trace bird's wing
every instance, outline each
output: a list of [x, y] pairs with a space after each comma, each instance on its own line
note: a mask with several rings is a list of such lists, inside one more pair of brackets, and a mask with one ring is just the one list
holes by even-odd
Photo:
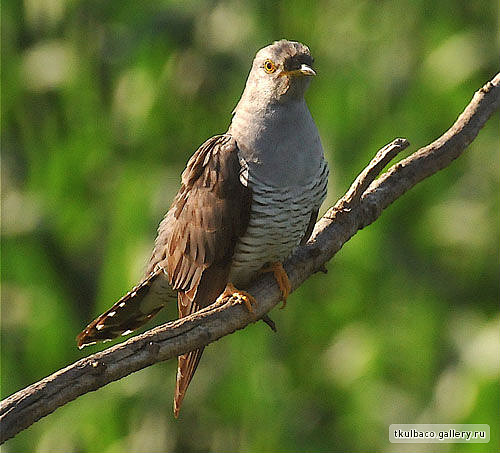
[[[182, 176], [182, 185], [169, 211], [160, 225], [150, 269], [160, 266], [165, 269], [169, 277], [172, 288], [178, 291], [178, 301], [179, 317], [184, 317], [214, 302], [224, 289], [227, 283], [234, 249], [238, 238], [243, 235], [248, 225], [251, 203], [251, 191], [240, 182], [240, 166], [236, 141], [229, 135], [222, 135], [211, 138], [202, 145], [191, 158]], [[200, 359], [203, 350], [199, 349], [179, 357], [179, 365], [174, 404], [174, 413], [178, 414], [182, 400]]]
[[202, 308], [212, 303], [225, 287], [236, 241], [246, 230], [249, 220], [251, 201], [251, 191], [240, 182], [240, 166], [236, 141], [229, 135], [220, 135], [207, 140], [190, 159], [182, 176], [182, 185], [169, 211], [160, 225], [154, 251], [149, 266], [149, 273], [159, 266], [167, 271], [172, 288], [186, 295], [186, 305], [194, 301]]
[[129, 333], [148, 321], [170, 300], [178, 298], [179, 315], [183, 317], [213, 302], [224, 289], [236, 240], [247, 228], [252, 193], [239, 180], [240, 167], [236, 143], [230, 135], [212, 137], [200, 147], [190, 160], [183, 174], [181, 188], [159, 228], [154, 250], [144, 279], [109, 309], [89, 324], [77, 337], [77, 345], [81, 347]]

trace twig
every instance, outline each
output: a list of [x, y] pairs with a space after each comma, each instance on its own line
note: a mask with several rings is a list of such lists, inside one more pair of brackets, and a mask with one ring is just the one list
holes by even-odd
[[[230, 299], [221, 301], [191, 316], [163, 325], [106, 350], [87, 357], [10, 396], [2, 402], [0, 412], [1, 434], [0, 440], [3, 442], [61, 406], [82, 395], [159, 361], [168, 360], [188, 351], [202, 347], [261, 318], [279, 302], [280, 292], [274, 280], [269, 276], [264, 275], [255, 282], [249, 290], [257, 300], [252, 314]], [[323, 269], [326, 262], [360, 229], [376, 220], [384, 209], [420, 181], [447, 166], [465, 150], [488, 119], [500, 107], [500, 73], [478, 91], [455, 123], [442, 137], [393, 166], [379, 178], [375, 179], [384, 166], [402, 149], [406, 146], [406, 142], [399, 139], [384, 148], [355, 181], [345, 196], [318, 221], [311, 239], [306, 245], [298, 249], [285, 265], [294, 289], [315, 272]]]
[[353, 183], [348, 191], [339, 201], [335, 207], [336, 210], [345, 209], [351, 205], [359, 201], [361, 197], [365, 192], [367, 188], [377, 177], [385, 166], [393, 160], [395, 156], [408, 147], [410, 144], [405, 138], [398, 138], [377, 152], [375, 156], [370, 162], [368, 166], [363, 170]]

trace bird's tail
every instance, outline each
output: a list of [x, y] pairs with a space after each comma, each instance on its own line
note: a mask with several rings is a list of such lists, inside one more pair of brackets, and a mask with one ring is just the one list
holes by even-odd
[[140, 283], [119, 300], [109, 309], [89, 324], [76, 338], [78, 347], [82, 348], [100, 341], [110, 340], [121, 335], [127, 335], [147, 322], [161, 310], [169, 300], [175, 300], [178, 296], [169, 286], [167, 277], [160, 268], [152, 272]]
[[204, 348], [201, 348], [179, 356], [178, 359], [178, 366], [176, 384], [174, 399], [174, 414], [175, 418], [178, 418], [181, 406], [188, 387], [200, 361]]
[[[174, 398], [173, 412], [175, 417], [178, 418], [182, 402], [195, 372], [200, 361], [204, 348], [200, 348], [182, 355], [178, 356], [178, 366]], [[196, 299], [192, 300], [188, 294], [182, 291], [178, 291], [178, 302], [179, 318], [182, 318], [192, 314], [200, 310], [200, 307]]]

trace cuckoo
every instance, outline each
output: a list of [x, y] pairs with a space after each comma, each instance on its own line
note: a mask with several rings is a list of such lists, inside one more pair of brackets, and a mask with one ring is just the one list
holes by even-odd
[[[149, 320], [170, 301], [177, 301], [179, 317], [185, 317], [211, 304], [221, 296], [232, 295], [252, 310], [253, 297], [245, 290], [260, 272], [273, 272], [281, 291], [284, 305], [291, 289], [288, 277], [281, 264], [298, 245], [308, 240], [327, 190], [328, 169], [317, 128], [304, 99], [304, 94], [315, 72], [309, 47], [297, 42], [279, 40], [257, 52], [242, 95], [234, 110], [230, 126], [225, 134], [212, 137], [202, 144], [190, 159], [181, 177], [181, 186], [168, 212], [160, 223], [154, 249], [143, 280], [109, 309], [86, 327], [76, 338], [79, 347], [130, 333]], [[202, 348], [179, 356], [173, 415], [178, 416], [181, 404], [203, 352]]]

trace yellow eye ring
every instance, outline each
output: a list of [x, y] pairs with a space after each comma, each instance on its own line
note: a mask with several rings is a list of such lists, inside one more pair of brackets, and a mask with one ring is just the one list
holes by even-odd
[[264, 66], [263, 66], [265, 71], [270, 74], [276, 71], [276, 67], [274, 63], [270, 60], [269, 59], [264, 62]]

